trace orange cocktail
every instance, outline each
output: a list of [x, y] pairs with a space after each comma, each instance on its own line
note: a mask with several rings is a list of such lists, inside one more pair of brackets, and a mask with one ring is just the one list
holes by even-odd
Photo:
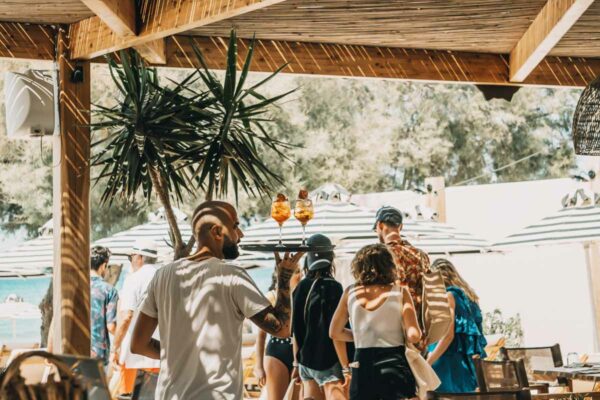
[[282, 236], [282, 227], [284, 222], [290, 218], [291, 214], [291, 209], [289, 201], [285, 195], [279, 193], [272, 203], [271, 208], [271, 217], [278, 223], [280, 230], [279, 245], [277, 246], [283, 247]]
[[301, 190], [298, 196], [298, 198], [295, 202], [294, 213], [295, 218], [301, 223], [303, 232], [302, 241], [302, 246], [306, 246], [306, 238], [305, 229], [306, 225], [314, 216], [314, 209], [312, 201], [308, 197], [308, 192], [305, 190]]

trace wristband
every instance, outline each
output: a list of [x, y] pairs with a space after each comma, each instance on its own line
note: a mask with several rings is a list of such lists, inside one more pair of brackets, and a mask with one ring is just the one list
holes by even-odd
[[346, 367], [347, 368], [342, 368], [342, 374], [345, 375], [351, 375], [351, 371], [350, 368]]
[[297, 368], [299, 365], [297, 361], [293, 361], [292, 366]]

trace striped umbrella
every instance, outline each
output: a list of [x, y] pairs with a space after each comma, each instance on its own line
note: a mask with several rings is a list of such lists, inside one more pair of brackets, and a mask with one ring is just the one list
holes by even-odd
[[[306, 230], [307, 237], [315, 233], [321, 233], [330, 237], [337, 245], [336, 252], [352, 254], [365, 245], [376, 242], [377, 238], [373, 230], [373, 226], [375, 219], [375, 212], [368, 210], [347, 202], [324, 202], [315, 204], [315, 218], [308, 223]], [[448, 225], [431, 221], [418, 221], [407, 219], [404, 224], [402, 232], [404, 237], [418, 247], [431, 254], [466, 253], [483, 252], [488, 245], [486, 241], [473, 236]], [[263, 243], [276, 242], [279, 237], [279, 227], [276, 221], [270, 219], [262, 223], [252, 226], [244, 231], [244, 237], [241, 243]], [[283, 224], [282, 234], [284, 243], [300, 242], [302, 238], [302, 230], [301, 225], [293, 216]]]
[[[26, 276], [40, 275], [50, 273], [53, 265], [54, 244], [51, 226], [51, 220], [45, 226], [40, 237], [22, 243], [13, 248], [0, 252], [0, 276], [13, 276], [17, 275]], [[169, 235], [169, 226], [160, 210], [151, 216], [152, 221], [132, 228], [109, 237], [97, 241], [92, 244], [108, 247], [113, 254], [111, 262], [123, 263], [127, 261], [127, 255], [131, 251], [136, 239], [147, 239], [154, 240], [158, 245], [159, 260], [168, 262], [172, 253], [171, 241]], [[188, 240], [192, 233], [190, 225], [186, 215], [179, 210], [175, 210], [181, 232], [184, 240]]]
[[[164, 216], [162, 209], [161, 209], [151, 217], [152, 221], [96, 241], [94, 245], [108, 247], [113, 255], [110, 262], [123, 262], [127, 261], [127, 256], [131, 251], [136, 241], [141, 239], [146, 240], [152, 240], [157, 244], [158, 250], [158, 257], [160, 261], [168, 261], [172, 260], [172, 241], [169, 234], [169, 226]], [[178, 221], [178, 225], [184, 241], [188, 241], [192, 234], [192, 230], [186, 214], [176, 209], [175, 213]]]
[[580, 206], [578, 207], [566, 207], [544, 218], [538, 222], [532, 224], [494, 244], [493, 247], [501, 248], [505, 247], [521, 245], [549, 245], [556, 244], [590, 242], [600, 240], [600, 206]]
[[[600, 339], [599, 335], [600, 325], [600, 312], [595, 304], [594, 286], [593, 271], [600, 262], [600, 255], [596, 244], [600, 241], [600, 210], [599, 197], [596, 193], [590, 197], [580, 188], [573, 197], [568, 196], [563, 199], [563, 208], [533, 224], [528, 226], [496, 243], [492, 247], [498, 249], [502, 249], [520, 246], [533, 245], [552, 245], [576, 243], [581, 243], [584, 247], [588, 274], [590, 281], [590, 289], [591, 303], [595, 311], [594, 338], [596, 350], [600, 349]], [[581, 196], [581, 201], [577, 200]]]
[[22, 243], [10, 249], [0, 252], [0, 276], [13, 276], [17, 275], [24, 276], [29, 276], [42, 275], [49, 272], [53, 264], [53, 255], [54, 245], [52, 231], [45, 231], [39, 237]]

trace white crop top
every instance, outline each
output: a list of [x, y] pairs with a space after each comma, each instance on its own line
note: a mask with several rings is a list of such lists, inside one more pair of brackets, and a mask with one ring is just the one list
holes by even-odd
[[382, 304], [377, 308], [370, 311], [361, 306], [356, 296], [356, 291], [351, 288], [349, 292], [348, 301], [349, 316], [355, 344], [356, 348], [387, 347], [397, 347], [405, 344], [404, 331], [402, 320], [403, 298], [403, 290], [400, 286], [394, 285], [390, 291], [386, 294], [386, 298]]

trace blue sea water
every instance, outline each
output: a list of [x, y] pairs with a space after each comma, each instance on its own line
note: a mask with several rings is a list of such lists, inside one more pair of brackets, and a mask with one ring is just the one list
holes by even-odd
[[[4, 301], [7, 296], [11, 294], [16, 294], [24, 299], [24, 301], [33, 304], [38, 305], [44, 296], [48, 288], [50, 281], [50, 277], [46, 276], [42, 277], [14, 278], [0, 278], [0, 302]], [[26, 320], [16, 320], [14, 332], [13, 331], [13, 322], [5, 320], [0, 320], [0, 343], [7, 342], [31, 343], [40, 341], [40, 327], [41, 321], [38, 319], [30, 319]], [[271, 282], [272, 268], [254, 268], [247, 271], [255, 281], [260, 289], [266, 293]], [[123, 280], [127, 271], [121, 275], [119, 282], [116, 284], [117, 290], [121, 288]]]

